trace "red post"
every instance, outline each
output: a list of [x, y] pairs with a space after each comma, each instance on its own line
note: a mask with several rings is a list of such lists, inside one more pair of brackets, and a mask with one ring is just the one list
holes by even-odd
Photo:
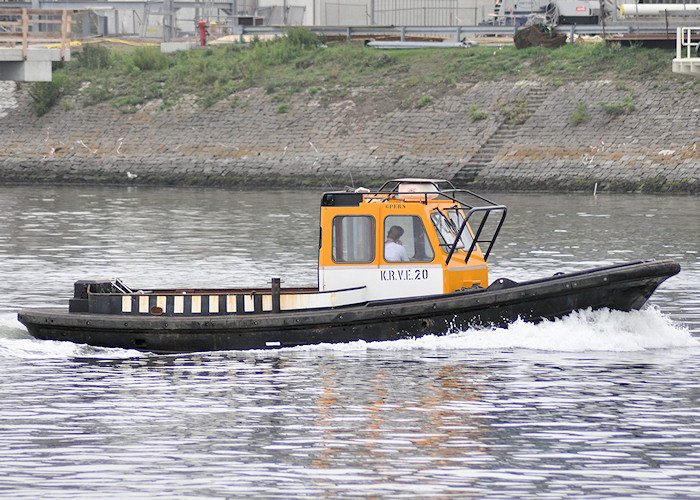
[[200, 45], [202, 46], [206, 46], [206, 38], [207, 34], [206, 23], [203, 19], [198, 22], [198, 26], [200, 34]]

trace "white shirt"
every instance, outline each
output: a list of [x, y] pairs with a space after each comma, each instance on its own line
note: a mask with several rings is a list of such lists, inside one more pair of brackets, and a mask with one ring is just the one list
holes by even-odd
[[406, 249], [400, 244], [393, 241], [387, 241], [385, 244], [384, 255], [386, 262], [408, 262], [409, 260]]

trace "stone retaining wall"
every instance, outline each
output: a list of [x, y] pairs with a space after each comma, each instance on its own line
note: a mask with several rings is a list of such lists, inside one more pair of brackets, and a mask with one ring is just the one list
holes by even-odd
[[[272, 184], [285, 186], [363, 184], [375, 184], [391, 177], [436, 177], [452, 179], [505, 120], [499, 109], [503, 103], [526, 102], [531, 89], [543, 87], [535, 82], [485, 82], [462, 85], [442, 92], [422, 90], [430, 103], [398, 101], [383, 87], [357, 88], [346, 93], [322, 89], [283, 97], [267, 94], [261, 89], [252, 89], [207, 109], [196, 108], [185, 95], [171, 111], [157, 111], [158, 103], [150, 103], [136, 113], [124, 115], [107, 104], [83, 107], [78, 98], [60, 104], [43, 117], [34, 117], [27, 94], [8, 82], [0, 82], [0, 162], [1, 182], [106, 183], [144, 183], [236, 186]], [[577, 190], [599, 185], [599, 189], [700, 193], [700, 86], [685, 80], [654, 83], [628, 83], [595, 81], [547, 87], [547, 98], [517, 130], [517, 134], [478, 172], [475, 183], [481, 187], [511, 189]], [[635, 108], [631, 113], [615, 117], [605, 112], [600, 105], [624, 102], [628, 96]], [[584, 102], [590, 120], [575, 127], [569, 122], [578, 102]], [[475, 105], [488, 115], [487, 120], [470, 121], [471, 107]]]

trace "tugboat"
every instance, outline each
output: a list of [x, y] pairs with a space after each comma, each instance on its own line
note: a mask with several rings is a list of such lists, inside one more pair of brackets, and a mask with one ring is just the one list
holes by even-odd
[[169, 289], [147, 290], [131, 288], [120, 281], [77, 281], [67, 309], [53, 308], [22, 309], [17, 316], [35, 338], [163, 353], [221, 350], [268, 349], [313, 344], [357, 341], [380, 341], [447, 333], [476, 326], [503, 326], [518, 319], [534, 322], [562, 317], [576, 310], [607, 308], [628, 311], [641, 308], [660, 283], [681, 271], [679, 264], [669, 260], [637, 262], [548, 277], [519, 283], [503, 278], [489, 282], [487, 261], [506, 216], [507, 208], [472, 192], [455, 188], [448, 180], [398, 179], [386, 182], [377, 192], [364, 188], [324, 193], [321, 200], [317, 288], [282, 288], [280, 278], [273, 278], [268, 289]]

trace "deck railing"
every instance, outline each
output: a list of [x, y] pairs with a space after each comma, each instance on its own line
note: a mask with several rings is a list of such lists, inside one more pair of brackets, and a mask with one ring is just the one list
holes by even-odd
[[[2, 18], [14, 20], [0, 20], [0, 45], [8, 44], [13, 48], [20, 44], [22, 49], [22, 59], [27, 61], [27, 50], [30, 43], [38, 44], [53, 43], [60, 43], [61, 61], [65, 59], [66, 49], [70, 49], [71, 29], [71, 11], [63, 10], [27, 9], [4, 9], [0, 11]], [[60, 26], [60, 30], [53, 30], [49, 28], [56, 25]]]

